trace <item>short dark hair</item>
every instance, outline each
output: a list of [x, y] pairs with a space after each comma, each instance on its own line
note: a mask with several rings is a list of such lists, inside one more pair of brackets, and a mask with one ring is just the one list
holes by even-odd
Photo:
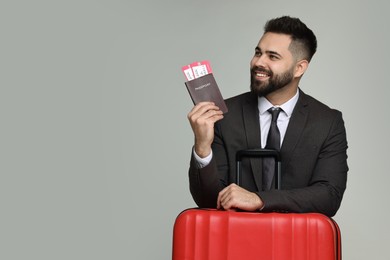
[[278, 18], [272, 19], [267, 22], [264, 27], [264, 33], [268, 32], [285, 34], [291, 36], [292, 41], [290, 45], [290, 49], [293, 54], [297, 58], [301, 58], [306, 59], [310, 62], [311, 59], [315, 53], [317, 48], [317, 42], [316, 37], [311, 29], [308, 28], [300, 19], [287, 16], [283, 16]]

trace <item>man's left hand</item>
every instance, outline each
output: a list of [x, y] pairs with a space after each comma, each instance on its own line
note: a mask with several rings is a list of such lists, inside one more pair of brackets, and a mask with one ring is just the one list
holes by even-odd
[[217, 203], [217, 208], [219, 209], [232, 210], [239, 209], [247, 211], [254, 211], [258, 210], [262, 208], [264, 204], [263, 202], [257, 194], [248, 191], [235, 184], [231, 184], [220, 192], [218, 196]]

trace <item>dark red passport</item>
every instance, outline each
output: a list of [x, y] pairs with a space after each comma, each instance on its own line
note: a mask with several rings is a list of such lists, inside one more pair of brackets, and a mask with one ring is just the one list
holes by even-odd
[[193, 102], [195, 105], [203, 101], [210, 101], [215, 103], [215, 105], [219, 107], [223, 113], [228, 112], [225, 102], [222, 96], [218, 86], [212, 73], [203, 76], [190, 81], [185, 82], [185, 84]]

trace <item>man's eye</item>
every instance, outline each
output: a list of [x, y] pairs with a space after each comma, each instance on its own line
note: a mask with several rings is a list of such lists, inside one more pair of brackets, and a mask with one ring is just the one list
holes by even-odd
[[259, 57], [260, 55], [261, 57], [261, 52], [255, 52], [255, 56]]
[[279, 59], [279, 57], [275, 55], [271, 55], [269, 56], [271, 60], [275, 60]]

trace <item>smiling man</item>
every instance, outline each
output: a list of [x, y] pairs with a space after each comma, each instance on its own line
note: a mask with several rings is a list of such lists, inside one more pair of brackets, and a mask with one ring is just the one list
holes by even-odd
[[[297, 18], [285, 16], [267, 21], [264, 33], [255, 49], [255, 53], [250, 63], [251, 91], [226, 100], [229, 112], [224, 115], [215, 104], [208, 102], [199, 103], [189, 112], [188, 117], [195, 136], [195, 142], [192, 153], [189, 172], [190, 190], [193, 197], [198, 206], [232, 210], [239, 209], [249, 211], [318, 212], [330, 216], [335, 215], [340, 206], [346, 186], [348, 168], [347, 161], [347, 143], [345, 127], [341, 112], [332, 109], [303, 92], [299, 86], [300, 79], [307, 69], [317, 47], [316, 37], [308, 27]], [[242, 165], [243, 173], [241, 186], [234, 184], [236, 174], [235, 157], [238, 150], [271, 147], [272, 142], [272, 148], [280, 152], [282, 164], [281, 173], [281, 190], [271, 189], [274, 179], [268, 173], [266, 160], [254, 159], [243, 161]]]

